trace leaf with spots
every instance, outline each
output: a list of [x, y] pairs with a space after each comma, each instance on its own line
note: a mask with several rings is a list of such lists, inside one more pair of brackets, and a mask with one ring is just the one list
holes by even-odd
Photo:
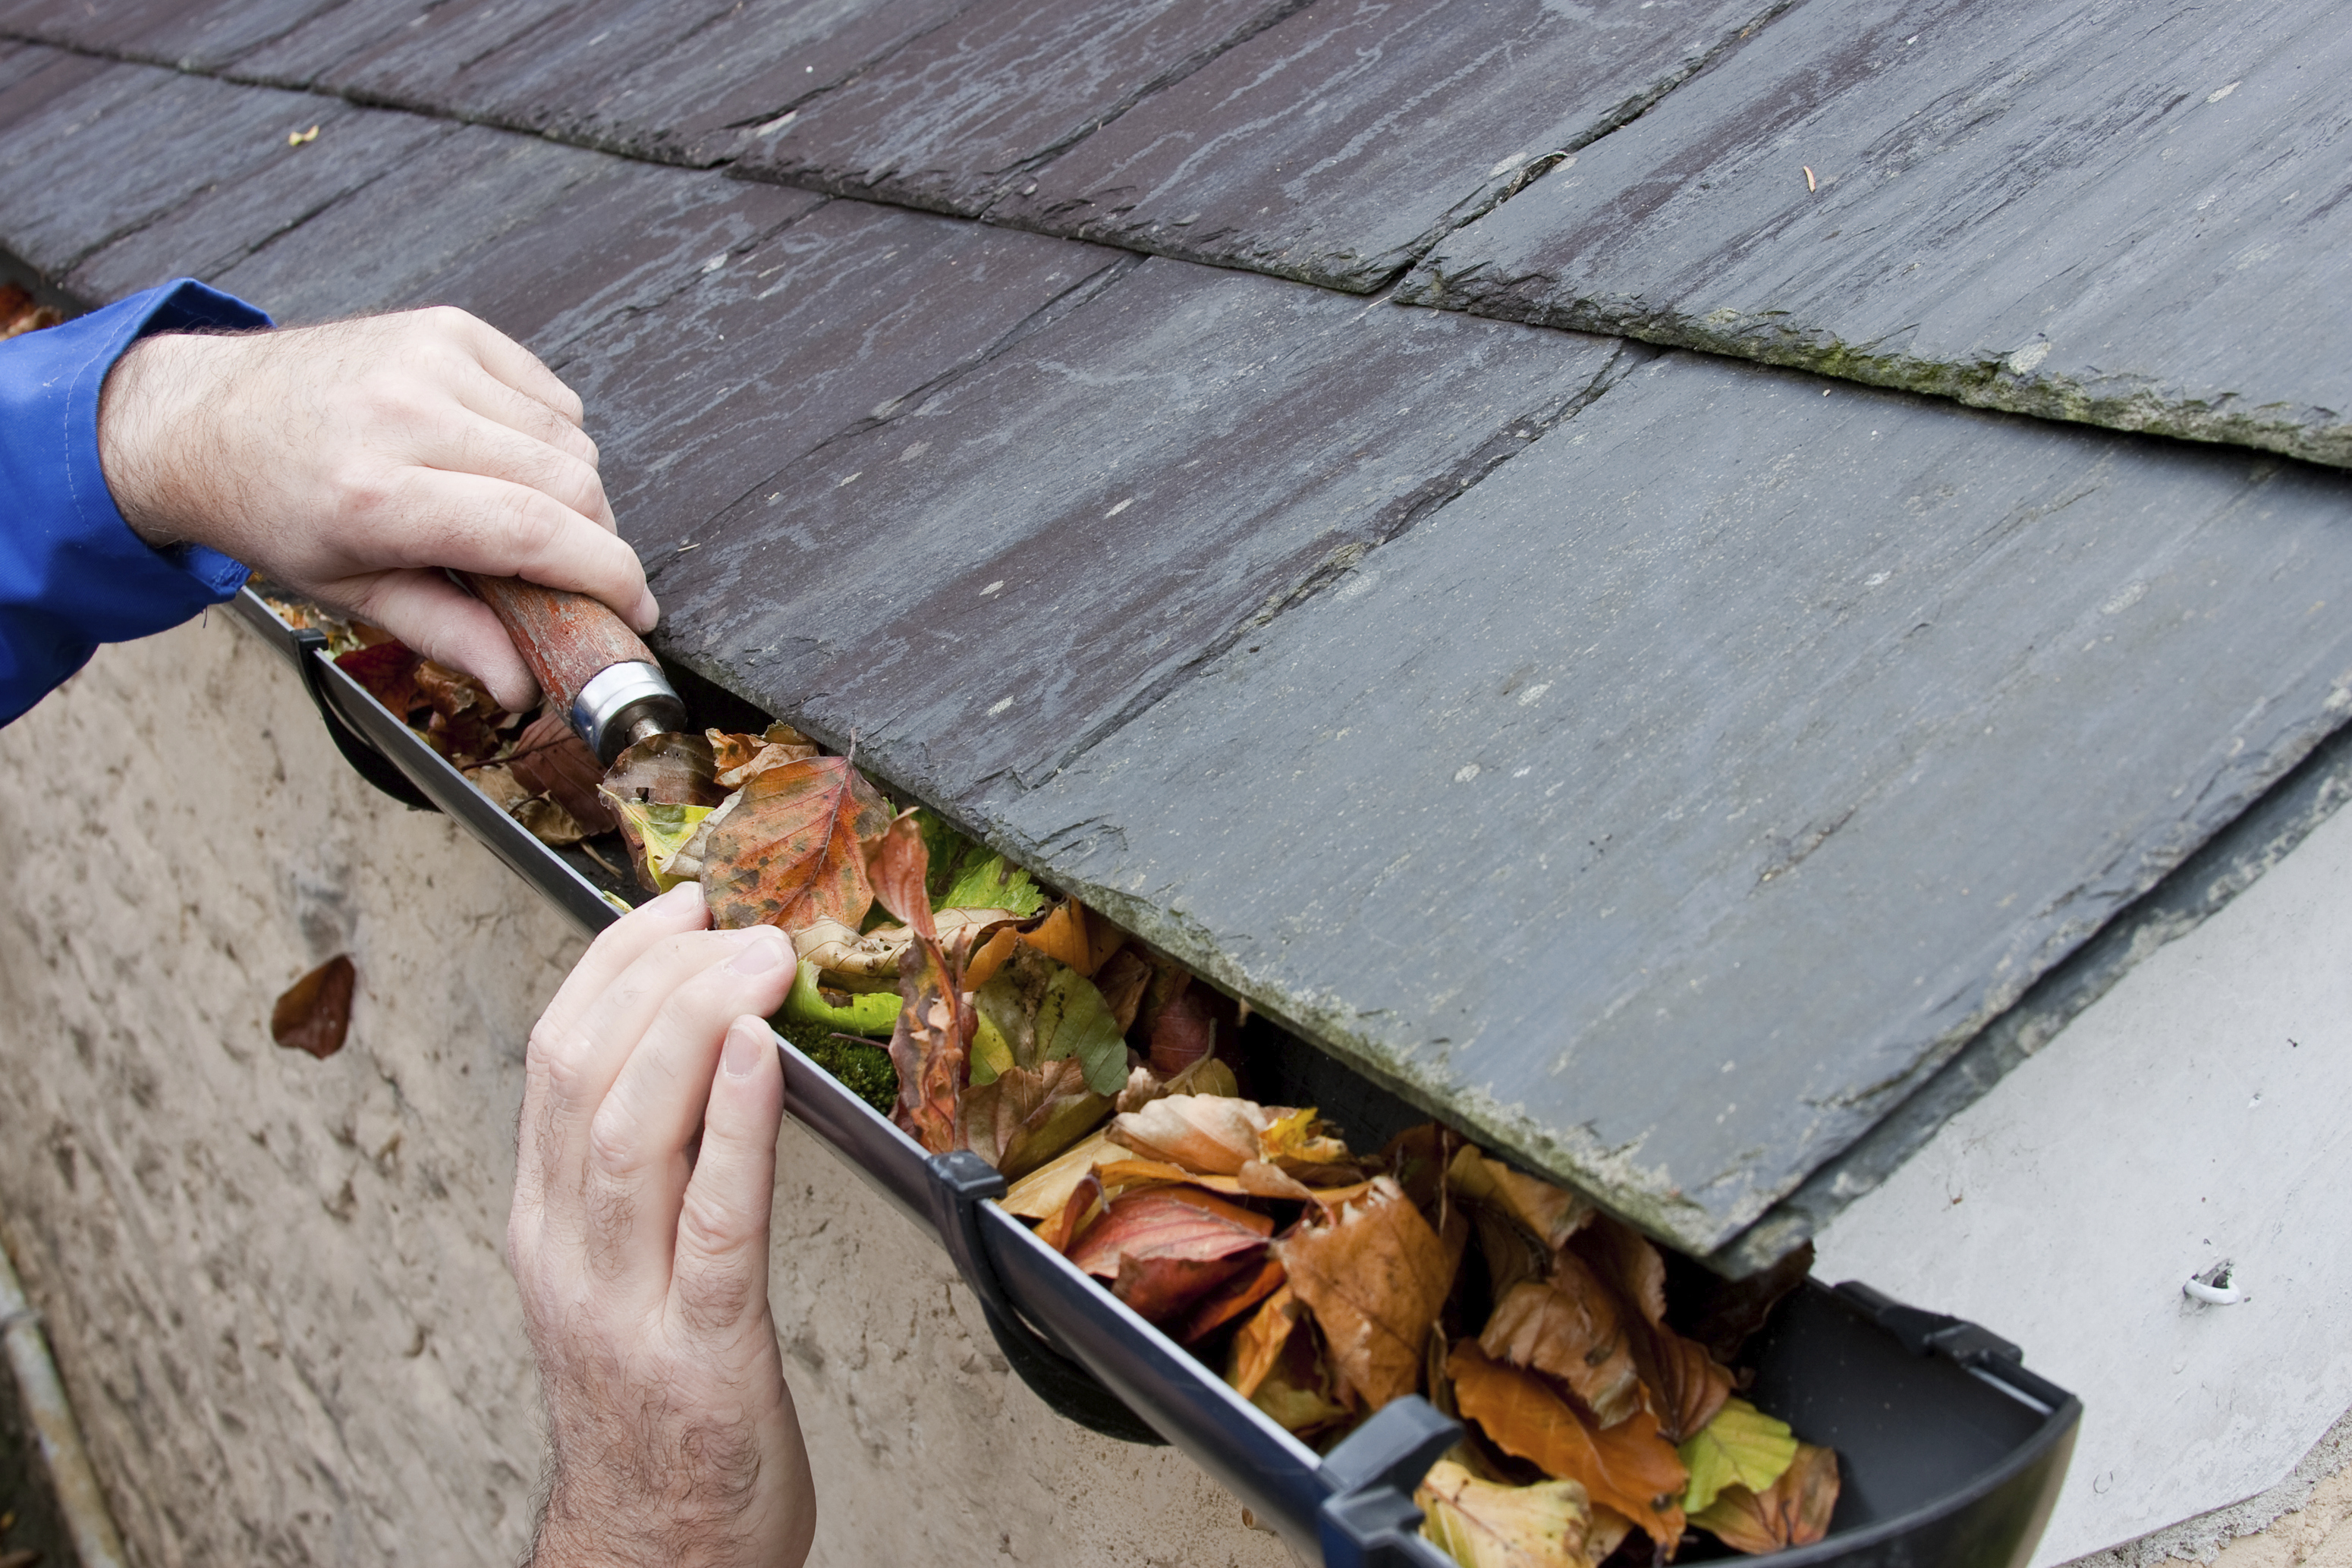
[[888, 809], [872, 785], [844, 758], [819, 756], [759, 773], [743, 786], [736, 804], [711, 834], [704, 862], [704, 885], [716, 925], [730, 929], [767, 923], [794, 933], [823, 918], [859, 926], [874, 900], [866, 866], [866, 844], [891, 826]]

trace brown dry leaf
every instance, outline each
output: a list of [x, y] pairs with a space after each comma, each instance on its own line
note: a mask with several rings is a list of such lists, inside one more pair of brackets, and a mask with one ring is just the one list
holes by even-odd
[[1579, 1259], [1563, 1254], [1549, 1280], [1519, 1282], [1500, 1298], [1477, 1341], [1487, 1357], [1546, 1373], [1562, 1380], [1587, 1405], [1603, 1428], [1627, 1419], [1643, 1407], [1643, 1390], [1615, 1298]]
[[1659, 1420], [1663, 1436], [1678, 1444], [1707, 1427], [1731, 1396], [1734, 1382], [1730, 1371], [1716, 1362], [1705, 1347], [1663, 1326], [1634, 1334], [1633, 1341], [1635, 1364], [1651, 1395], [1651, 1406]]
[[271, 1036], [280, 1047], [303, 1051], [322, 1061], [337, 1052], [345, 1041], [355, 986], [355, 968], [349, 956], [339, 955], [302, 977], [276, 1000], [271, 1018]]
[[25, 333], [58, 324], [63, 319], [57, 311], [36, 304], [30, 293], [16, 284], [0, 285], [0, 342]]
[[604, 770], [594, 754], [559, 715], [549, 711], [530, 722], [522, 731], [506, 762], [519, 782], [531, 794], [545, 794], [591, 834], [613, 831], [618, 821], [601, 791]]
[[716, 926], [735, 929], [764, 922], [792, 932], [826, 917], [854, 927], [862, 923], [873, 899], [866, 862], [866, 844], [891, 827], [891, 816], [878, 793], [844, 758], [814, 758], [759, 774], [742, 788], [739, 803], [709, 837], [703, 882]]
[[1084, 1176], [1065, 1199], [1059, 1211], [1039, 1226], [1036, 1234], [1045, 1244], [1066, 1254], [1107, 1210], [1107, 1199], [1100, 1183], [1090, 1175]]
[[1123, 1152], [1109, 1142], [1106, 1132], [1097, 1132], [1013, 1182], [1001, 1205], [1008, 1212], [1023, 1218], [1043, 1220], [1061, 1212], [1070, 1196], [1100, 1164], [1118, 1158]]
[[1454, 1156], [1444, 1176], [1449, 1189], [1465, 1201], [1491, 1207], [1521, 1228], [1546, 1250], [1557, 1250], [1595, 1216], [1596, 1209], [1587, 1201], [1568, 1191], [1517, 1171], [1465, 1145]]
[[1663, 1325], [1665, 1312], [1665, 1266], [1662, 1256], [1645, 1236], [1608, 1216], [1596, 1214], [1571, 1239], [1574, 1249], [1626, 1302], [1637, 1309], [1651, 1326]]
[[714, 781], [726, 789], [737, 789], [755, 775], [789, 763], [818, 756], [821, 748], [791, 726], [772, 723], [761, 737], [707, 729], [704, 734], [711, 747]]
[[1132, 948], [1123, 948], [1113, 956], [1094, 978], [1122, 1035], [1130, 1031], [1152, 975], [1151, 966]]
[[1778, 1481], [1760, 1496], [1737, 1485], [1724, 1487], [1708, 1508], [1690, 1517], [1690, 1523], [1710, 1531], [1737, 1551], [1758, 1554], [1816, 1543], [1826, 1536], [1841, 1486], [1836, 1457], [1831, 1449], [1800, 1442], [1796, 1457]]
[[1373, 1412], [1417, 1386], [1425, 1343], [1451, 1286], [1454, 1270], [1448, 1248], [1391, 1178], [1377, 1177], [1365, 1196], [1324, 1223], [1304, 1223], [1276, 1244], [1297, 1296], [1316, 1313], [1342, 1382]]
[[1135, 1112], [1156, 1100], [1177, 1094], [1204, 1094], [1232, 1098], [1239, 1096], [1238, 1082], [1231, 1067], [1215, 1058], [1204, 1058], [1173, 1077], [1163, 1080], [1145, 1063], [1131, 1070], [1128, 1083], [1118, 1097], [1117, 1107], [1122, 1113]]
[[863, 844], [865, 872], [874, 897], [919, 938], [936, 943], [939, 936], [926, 883], [929, 873], [928, 852], [915, 810], [909, 810], [890, 820], [883, 830]]
[[476, 788], [503, 810], [510, 813], [536, 792], [522, 786], [509, 768], [502, 764], [488, 764], [468, 771], [467, 776]]
[[1321, 1338], [1311, 1322], [1300, 1322], [1280, 1348], [1270, 1369], [1250, 1396], [1251, 1402], [1271, 1419], [1300, 1437], [1314, 1441], [1324, 1432], [1352, 1424], [1359, 1416], [1335, 1375]]
[[1109, 1130], [1111, 1140], [1148, 1158], [1161, 1160], [1203, 1175], [1236, 1176], [1244, 1165], [1260, 1157], [1259, 1134], [1271, 1119], [1265, 1109], [1250, 1101], [1213, 1094], [1171, 1094], [1146, 1103], [1140, 1110], [1116, 1116]]
[[1591, 1508], [1591, 1520], [1587, 1537], [1588, 1562], [1596, 1565], [1607, 1561], [1635, 1528], [1632, 1521], [1614, 1510], [1596, 1504]]
[[1554, 1480], [1524, 1487], [1505, 1486], [1479, 1479], [1462, 1464], [1442, 1458], [1430, 1468], [1416, 1490], [1413, 1500], [1425, 1514], [1421, 1532], [1463, 1568], [1588, 1568], [1598, 1560], [1590, 1555], [1587, 1542], [1592, 1509], [1582, 1487], [1571, 1480]]
[[1171, 1076], [1214, 1052], [1221, 1023], [1234, 1016], [1233, 1005], [1226, 998], [1188, 977], [1157, 1010], [1150, 1022], [1149, 1059], [1156, 1072]]
[[[902, 964], [899, 987], [905, 1004], [898, 1012], [888, 1051], [899, 1078], [899, 1100], [894, 1121], [929, 1153], [945, 1153], [967, 1147], [961, 1102], [975, 1016], [936, 943], [917, 942]], [[772, 773], [754, 780], [748, 789], [779, 775]]]
[[1034, 930], [1024, 933], [1019, 939], [1054, 957], [1091, 979], [1125, 941], [1124, 934], [1073, 899], [1067, 899], [1046, 915]]
[[1146, 1320], [1160, 1325], [1190, 1312], [1195, 1304], [1252, 1267], [1254, 1260], [1247, 1252], [1213, 1259], [1129, 1252], [1122, 1256], [1111, 1293]]
[[557, 848], [568, 847], [580, 842], [590, 835], [587, 828], [556, 802], [543, 797], [533, 797], [519, 804], [511, 813], [517, 821], [542, 842]]
[[1182, 1343], [1192, 1344], [1259, 1304], [1285, 1284], [1286, 1276], [1278, 1260], [1269, 1255], [1262, 1260], [1255, 1270], [1238, 1274], [1197, 1302], [1174, 1334]]
[[1254, 1396], [1295, 1332], [1305, 1309], [1286, 1285], [1269, 1296], [1237, 1334], [1231, 1350], [1226, 1381], [1245, 1397]]
[[1622, 1512], [1669, 1553], [1681, 1538], [1684, 1521], [1678, 1502], [1687, 1480], [1687, 1470], [1673, 1447], [1658, 1435], [1655, 1420], [1644, 1411], [1609, 1429], [1596, 1429], [1577, 1407], [1541, 1376], [1488, 1357], [1475, 1341], [1456, 1345], [1448, 1364], [1458, 1409], [1502, 1449], [1534, 1463], [1549, 1476], [1580, 1481], [1594, 1501]]
[[1007, 925], [997, 930], [975, 946], [966, 960], [966, 984], [975, 991], [992, 978], [1011, 956], [1021, 935], [1017, 927]]
[[1411, 1127], [1392, 1137], [1381, 1151], [1378, 1159], [1433, 1223], [1436, 1223], [1452, 1200], [1444, 1184], [1446, 1171], [1466, 1144], [1461, 1134], [1434, 1122]]
[[710, 744], [701, 736], [668, 731], [635, 743], [623, 750], [603, 778], [602, 788], [621, 799], [666, 805], [716, 807], [730, 793], [714, 781]]
[[1017, 1179], [1068, 1149], [1111, 1113], [1111, 1100], [1088, 1089], [1080, 1061], [1066, 1057], [1027, 1068], [1006, 1068], [987, 1084], [966, 1084], [961, 1094], [967, 1145], [1011, 1179]]

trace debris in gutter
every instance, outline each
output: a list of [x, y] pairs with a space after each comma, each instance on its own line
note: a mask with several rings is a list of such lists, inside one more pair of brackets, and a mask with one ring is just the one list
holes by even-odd
[[27, 290], [16, 284], [0, 284], [0, 342], [25, 333], [58, 324], [63, 319], [57, 311], [38, 305]]

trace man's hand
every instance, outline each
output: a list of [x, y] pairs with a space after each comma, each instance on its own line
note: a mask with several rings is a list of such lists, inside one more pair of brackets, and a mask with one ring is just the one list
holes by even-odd
[[815, 1504], [801, 1434], [782, 1372], [767, 1297], [770, 1205], [782, 1098], [782, 1066], [763, 1019], [782, 1004], [796, 969], [790, 940], [772, 927], [711, 933], [699, 886], [688, 883], [617, 923], [598, 938], [545, 1012], [530, 1043], [509, 1251], [539, 1360], [554, 1452], [551, 1488], [532, 1560], [537, 1568], [593, 1563], [668, 1568], [800, 1564], [813, 1538]]
[[221, 335], [168, 334], [141, 340], [114, 365], [102, 392], [99, 426], [101, 465], [122, 517], [151, 545], [201, 542], [320, 601], [376, 623], [427, 656], [471, 672], [509, 709], [528, 708], [536, 685], [495, 617], [441, 575], [444, 568], [525, 579], [600, 598], [642, 632], [658, 614], [636, 556], [616, 535], [577, 396], [525, 349], [460, 309], [439, 308], [298, 329]]

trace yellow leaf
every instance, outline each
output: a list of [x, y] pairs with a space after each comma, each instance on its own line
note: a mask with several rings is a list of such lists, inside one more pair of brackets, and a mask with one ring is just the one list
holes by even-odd
[[1431, 1469], [1417, 1490], [1414, 1501], [1425, 1513], [1421, 1533], [1464, 1568], [1585, 1568], [1591, 1512], [1584, 1488], [1571, 1480], [1551, 1480], [1527, 1487], [1510, 1487], [1480, 1480], [1456, 1461], [1441, 1459]]
[[672, 873], [671, 866], [713, 808], [698, 806], [664, 804], [608, 797], [616, 810], [635, 831], [643, 846], [646, 872], [657, 893], [666, 893], [687, 878]]
[[1709, 1508], [1723, 1487], [1738, 1485], [1759, 1494], [1772, 1487], [1797, 1455], [1798, 1444], [1788, 1426], [1741, 1399], [1731, 1396], [1707, 1425], [1680, 1446], [1677, 1452], [1691, 1473], [1683, 1505], [1687, 1513], [1695, 1515]]

